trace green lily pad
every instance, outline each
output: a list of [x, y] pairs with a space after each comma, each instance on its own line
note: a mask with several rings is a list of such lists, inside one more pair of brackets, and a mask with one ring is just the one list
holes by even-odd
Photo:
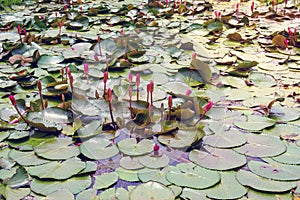
[[277, 85], [277, 83], [273, 76], [269, 74], [258, 72], [253, 72], [249, 75], [249, 79], [255, 86], [262, 87], [268, 87], [266, 88], [271, 87]]
[[229, 131], [224, 131], [220, 133], [212, 135], [209, 135], [203, 138], [204, 144], [206, 144], [213, 147], [222, 148], [230, 148], [240, 146], [246, 143], [247, 141], [247, 139], [245, 135], [239, 131], [237, 130], [230, 129]]
[[64, 57], [60, 55], [61, 56], [46, 55], [42, 55], [39, 59], [37, 63], [38, 66], [43, 68], [47, 68], [54, 65], [59, 63], [63, 61], [64, 59]]
[[120, 179], [123, 180], [131, 182], [134, 182], [139, 181], [138, 174], [138, 170], [130, 170], [124, 169], [120, 167], [115, 170], [118, 174]]
[[131, 170], [135, 170], [140, 169], [145, 167], [139, 162], [139, 157], [135, 157], [125, 156], [120, 159], [120, 166], [125, 169]]
[[30, 185], [31, 190], [36, 193], [38, 194], [45, 195], [45, 196], [50, 194], [60, 189], [65, 189], [71, 191], [72, 194], [76, 194], [84, 190], [90, 186], [92, 182], [90, 176], [83, 176], [79, 177], [75, 177], [62, 181], [50, 181], [52, 180], [44, 181], [36, 179], [33, 179]]
[[95, 200], [97, 199], [97, 190], [95, 189], [88, 189], [86, 190], [85, 190], [81, 192], [77, 195], [76, 200], [84, 200], [88, 199]]
[[80, 154], [79, 147], [75, 146], [76, 145], [70, 146], [73, 142], [71, 138], [52, 138], [54, 139], [49, 139], [34, 147], [34, 150], [37, 155], [43, 158], [51, 160], [61, 160], [70, 158], [76, 156]]
[[191, 146], [194, 143], [200, 140], [204, 135], [204, 133], [202, 129], [201, 130], [197, 128], [193, 128], [191, 129], [187, 129], [185, 130], [181, 129], [172, 134], [159, 135], [158, 140], [161, 143], [170, 146], [174, 148], [183, 148]]
[[120, 152], [119, 151], [116, 145], [111, 145], [111, 141], [107, 139], [100, 137], [95, 137], [83, 142], [80, 146], [80, 150], [83, 155], [89, 158], [94, 160], [98, 160], [110, 158], [118, 154]]
[[247, 143], [244, 145], [240, 147], [235, 148], [234, 150], [242, 154], [255, 157], [268, 157], [280, 155], [286, 151], [286, 147], [285, 145], [279, 138], [272, 136], [262, 134], [258, 135], [254, 134], [246, 134], [247, 139]]
[[95, 136], [102, 133], [102, 122], [97, 120], [95, 120], [82, 127], [77, 130], [77, 135], [73, 137], [82, 139], [87, 138], [94, 136]]
[[169, 157], [165, 154], [164, 154], [160, 156], [153, 156], [149, 155], [143, 156], [139, 158], [139, 162], [144, 166], [150, 168], [156, 169], [158, 168], [162, 168], [168, 165], [170, 160], [169, 161]]
[[48, 200], [52, 200], [63, 199], [74, 200], [74, 196], [69, 190], [61, 189], [62, 190], [58, 190], [48, 195], [47, 195], [46, 199]]
[[199, 150], [195, 149], [190, 152], [189, 155], [189, 159], [193, 162], [200, 166], [210, 169], [219, 170], [225, 170], [234, 169], [238, 167], [240, 167], [246, 164], [246, 157], [230, 149], [223, 149], [208, 147], [204, 147], [203, 150]]
[[251, 171], [257, 175], [274, 180], [287, 181], [299, 180], [300, 176], [299, 172], [300, 170], [300, 166], [296, 165], [292, 165], [276, 163], [267, 163], [256, 161], [251, 161], [247, 163], [250, 170]]
[[216, 184], [220, 181], [220, 176], [218, 172], [209, 170], [195, 165], [194, 164], [190, 164], [186, 163], [188, 164], [179, 164], [175, 167], [177, 168], [172, 168], [166, 175], [167, 180], [172, 183], [173, 183], [178, 186], [190, 187], [191, 188], [198, 189], [202, 189], [210, 187]]
[[264, 128], [263, 133], [270, 135], [277, 136], [281, 136], [298, 135], [300, 132], [300, 127], [298, 126], [287, 124], [277, 124], [276, 126], [269, 129], [265, 129]]
[[30, 131], [22, 131], [14, 130], [16, 131], [12, 131], [8, 138], [8, 139], [12, 139], [12, 140], [16, 139], [20, 139], [28, 137], [30, 135]]
[[181, 197], [184, 199], [197, 200], [207, 200], [207, 196], [206, 195], [205, 190], [198, 190], [190, 188], [183, 188], [183, 190], [180, 196]]
[[151, 182], [143, 183], [135, 187], [130, 193], [130, 199], [141, 199], [141, 196], [143, 200], [158, 200], [162, 199], [167, 200], [171, 200], [175, 198], [175, 197], [171, 189], [159, 183], [149, 181]]
[[273, 106], [270, 113], [270, 118], [276, 120], [278, 122], [287, 122], [296, 120], [300, 118], [300, 111], [296, 110], [292, 108], [277, 106]]
[[220, 172], [221, 177], [221, 181], [219, 184], [212, 188], [210, 188], [206, 190], [207, 196], [208, 197], [212, 199], [238, 199], [242, 197], [247, 193], [247, 189], [238, 182], [235, 177], [235, 172], [233, 171], [229, 171], [227, 172]]
[[247, 121], [241, 122], [243, 121], [240, 121], [234, 122], [234, 125], [242, 129], [250, 131], [260, 131], [264, 129], [275, 125], [276, 121], [269, 118], [260, 116], [248, 115], [247, 117]]
[[62, 180], [67, 179], [77, 174], [81, 171], [86, 167], [85, 163], [79, 160], [79, 159], [74, 158], [62, 162], [58, 161], [55, 161], [36, 166], [28, 167], [26, 169], [31, 176], [35, 176], [42, 179], [43, 178], [47, 178], [51, 179]]
[[166, 168], [161, 169], [163, 170], [155, 169], [145, 168], [138, 171], [138, 175], [139, 179], [143, 182], [154, 181], [160, 183], [164, 185], [168, 185], [172, 184], [166, 179], [166, 175], [168, 171], [169, 172], [171, 168], [166, 167]]
[[28, 188], [12, 188], [9, 186], [5, 186], [2, 184], [0, 184], [0, 192], [5, 198], [5, 199], [9, 200], [20, 199], [24, 199], [22, 198], [30, 194], [30, 189]]
[[287, 149], [286, 152], [277, 156], [272, 157], [272, 159], [276, 161], [284, 164], [299, 165], [300, 163], [300, 146], [297, 145], [293, 143], [288, 143]]
[[104, 189], [109, 187], [118, 181], [118, 173], [116, 172], [111, 172], [109, 173], [105, 173], [95, 177], [95, 181], [94, 188], [99, 189]]
[[20, 165], [25, 166], [31, 166], [43, 164], [50, 162], [49, 160], [46, 160], [38, 157], [34, 152], [35, 151], [19, 151], [14, 149], [10, 151], [9, 156], [9, 157], [15, 161]]
[[236, 173], [236, 177], [237, 179], [242, 185], [250, 187], [256, 190], [268, 192], [278, 192], [276, 193], [288, 191], [296, 187], [296, 182], [294, 181], [279, 181], [261, 177], [254, 174], [250, 172], [242, 170], [241, 170]]
[[132, 156], [137, 156], [146, 154], [152, 152], [154, 144], [155, 143], [151, 140], [145, 139], [141, 140], [138, 144], [135, 138], [126, 138], [128, 139], [123, 139], [123, 140], [117, 143], [118, 147], [122, 153]]
[[289, 193], [267, 193], [254, 190], [250, 189], [249, 191], [248, 189], [248, 193], [247, 195], [249, 199], [255, 199], [272, 200], [289, 200], [293, 199], [292, 195], [289, 191]]

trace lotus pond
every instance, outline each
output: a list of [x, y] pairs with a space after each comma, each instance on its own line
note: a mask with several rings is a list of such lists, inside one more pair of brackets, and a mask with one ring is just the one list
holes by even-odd
[[127, 200], [152, 199], [245, 199], [282, 199], [300, 199], [300, 20], [299, 4], [295, 1], [240, 1], [228, 2], [208, 0], [190, 1], [119, 1], [114, 3], [107, 1], [74, 1], [62, 3], [30, 0], [15, 5], [3, 4], [0, 8], [0, 167], [0, 199], [46, 200], [59, 199], [71, 200], [114, 199]]

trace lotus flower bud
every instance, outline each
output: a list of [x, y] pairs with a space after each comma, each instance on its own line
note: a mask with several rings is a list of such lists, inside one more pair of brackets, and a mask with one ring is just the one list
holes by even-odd
[[14, 95], [10, 94], [12, 95], [9, 95], [9, 98], [13, 106], [16, 106], [17, 103], [16, 102]]
[[139, 86], [140, 84], [140, 76], [139, 72], [136, 76], [136, 85]]
[[212, 108], [213, 104], [212, 100], [211, 102], [210, 100], [204, 107], [203, 109], [206, 114], [211, 108]]
[[84, 73], [87, 75], [89, 72], [88, 64], [86, 62], [84, 65]]

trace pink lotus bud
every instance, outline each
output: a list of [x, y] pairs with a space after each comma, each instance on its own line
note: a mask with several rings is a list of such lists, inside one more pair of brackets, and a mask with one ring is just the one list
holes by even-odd
[[39, 79], [37, 82], [38, 90], [41, 91], [42, 89], [41, 81]]
[[9, 98], [13, 106], [17, 106], [15, 105], [17, 104], [15, 98], [13, 97], [15, 96], [11, 94], [10, 96], [9, 94]]
[[288, 32], [291, 37], [293, 34], [293, 33], [290, 28], [289, 26], [288, 28]]
[[188, 89], [185, 94], [187, 96], [191, 96], [189, 95], [193, 92], [189, 89]]
[[287, 39], [285, 37], [284, 42], [285, 46], [288, 47], [288, 43], [289, 43]]
[[150, 86], [151, 88], [150, 84], [147, 84], [146, 91], [147, 89], [147, 93], [151, 92], [150, 91]]
[[63, 22], [58, 22], [58, 27], [61, 29], [63, 25]]
[[79, 8], [82, 13], [83, 8], [81, 5]]
[[153, 93], [154, 91], [154, 82], [151, 80], [149, 84], [149, 92]]
[[185, 8], [187, 4], [187, 1], [185, 0], [184, 3]]
[[74, 51], [77, 49], [75, 47], [71, 47], [71, 50]]
[[124, 30], [122, 28], [120, 31], [120, 36], [122, 37], [124, 34]]
[[275, 6], [274, 0], [272, 0], [272, 8], [274, 11], [274, 4]]
[[68, 67], [67, 65], [65, 68], [66, 73], [69, 75], [71, 73], [69, 68]]
[[239, 3], [236, 3], [236, 13], [240, 12], [239, 11]]
[[155, 144], [153, 148], [153, 151], [159, 151], [160, 147], [159, 145]]
[[66, 11], [68, 9], [66, 4], [65, 3], [63, 9]]
[[132, 90], [131, 86], [129, 89], [129, 94], [131, 100], [133, 90]]
[[215, 18], [218, 18], [218, 11], [214, 11], [214, 14]]
[[84, 65], [84, 73], [87, 75], [89, 72], [88, 64], [86, 62]]
[[101, 41], [100, 35], [98, 35], [98, 38], [97, 41], [99, 45]]
[[17, 26], [18, 34], [21, 35], [22, 33], [22, 29], [20, 25]]
[[108, 88], [107, 95], [107, 99], [106, 100], [110, 102], [112, 100], [113, 96], [112, 97], [112, 92], [111, 88]]
[[24, 28], [23, 33], [25, 36], [27, 32]]
[[221, 12], [219, 11], [217, 15], [217, 18], [221, 18]]
[[169, 4], [169, 0], [164, 1], [167, 3], [165, 4]]
[[213, 103], [214, 102], [210, 101], [204, 106], [203, 111], [204, 109], [204, 113], [206, 113], [212, 108], [213, 104]]
[[139, 86], [140, 84], [140, 74], [138, 74], [140, 73], [136, 74], [136, 85]]
[[106, 84], [108, 79], [108, 72], [106, 70], [103, 74], [103, 80], [104, 84]]
[[99, 62], [100, 61], [97, 55], [98, 54], [94, 54], [94, 58], [96, 62], [97, 60]]
[[193, 52], [192, 57], [193, 60], [196, 59], [197, 55], [198, 54], [194, 53]]
[[168, 95], [168, 107], [171, 109], [173, 105], [172, 98], [171, 94], [169, 97]]
[[251, 7], [250, 6], [251, 10], [252, 14], [254, 11], [254, 6], [255, 6], [254, 2], [252, 2]]
[[134, 76], [130, 73], [128, 76], [129, 83], [132, 83], [133, 77]]

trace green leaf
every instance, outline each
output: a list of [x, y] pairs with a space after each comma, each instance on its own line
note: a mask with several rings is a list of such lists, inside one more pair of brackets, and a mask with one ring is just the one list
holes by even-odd
[[234, 171], [230, 171], [226, 172], [220, 172], [221, 176], [221, 181], [219, 184], [212, 188], [210, 188], [206, 190], [207, 196], [208, 197], [212, 199], [238, 199], [242, 197], [247, 193], [247, 189], [244, 187], [236, 180]]
[[88, 189], [83, 191], [77, 195], [76, 200], [88, 200], [86, 199], [93, 200], [98, 200], [99, 198], [97, 196], [97, 190], [95, 189]]
[[138, 174], [138, 170], [130, 170], [124, 169], [120, 167], [115, 170], [118, 174], [120, 179], [123, 180], [131, 182], [139, 181]]
[[125, 169], [132, 170], [134, 170], [144, 168], [144, 167], [139, 161], [139, 157], [135, 157], [125, 156], [120, 159], [120, 166]]
[[14, 150], [14, 149], [10, 151], [9, 156], [10, 158], [14, 160], [20, 165], [24, 166], [28, 166], [44, 164], [50, 162], [49, 160], [46, 160], [38, 157], [34, 152], [35, 151], [22, 151]]
[[26, 169], [31, 176], [36, 176], [39, 178], [47, 178], [51, 179], [62, 180], [67, 179], [77, 174], [86, 167], [85, 163], [81, 161], [82, 160], [75, 158], [73, 158], [62, 162], [58, 161], [55, 161], [40, 165], [31, 167], [27, 167]]
[[297, 145], [293, 143], [288, 143], [287, 149], [284, 153], [277, 156], [272, 157], [272, 159], [276, 161], [284, 164], [299, 165], [300, 163], [300, 146]]
[[235, 148], [234, 150], [242, 154], [255, 157], [268, 157], [280, 155], [286, 151], [286, 147], [284, 143], [277, 137], [261, 134], [260, 135], [254, 134], [246, 134], [247, 139], [247, 143], [240, 147]]
[[137, 156], [146, 154], [152, 152], [154, 144], [155, 143], [151, 140], [145, 139], [141, 140], [138, 144], [135, 138], [126, 138], [117, 143], [118, 146], [121, 152], [127, 155], [133, 156]]
[[299, 172], [300, 170], [300, 166], [296, 165], [290, 165], [277, 163], [273, 162], [269, 164], [270, 163], [266, 163], [252, 160], [253, 161], [248, 162], [248, 166], [251, 172], [252, 172], [259, 176], [275, 180], [288, 181], [299, 180], [300, 176]]
[[119, 152], [118, 147], [117, 149], [116, 145], [111, 145], [111, 141], [107, 139], [100, 137], [95, 137], [83, 142], [80, 146], [80, 150], [83, 155], [89, 158], [94, 160], [98, 160], [110, 158], [118, 154]]
[[236, 173], [236, 177], [237, 179], [242, 185], [251, 187], [252, 188], [260, 191], [271, 192], [283, 192], [291, 190], [291, 189], [296, 187], [296, 182], [294, 181], [279, 181], [261, 177], [254, 174], [250, 172], [242, 170], [240, 170]]
[[143, 156], [139, 158], [139, 162], [144, 166], [150, 168], [162, 168], [168, 165], [169, 163], [169, 157], [165, 154], [164, 154], [160, 156], [153, 156], [149, 155]]
[[151, 182], [145, 183], [143, 183], [135, 187], [130, 193], [130, 199], [140, 199], [142, 196], [143, 200], [160, 200], [158, 199], [171, 200], [175, 198], [175, 197], [171, 189], [159, 183], [149, 181]]
[[30, 194], [30, 189], [28, 188], [20, 188], [14, 189], [9, 186], [5, 186], [1, 184], [0, 187], [0, 193], [6, 198], [4, 199], [11, 200], [22, 199], [24, 197]]
[[50, 180], [46, 181], [42, 181], [37, 179], [33, 179], [30, 185], [31, 190], [36, 193], [38, 194], [45, 195], [45, 196], [50, 194], [60, 189], [65, 189], [71, 191], [72, 194], [76, 194], [84, 190], [90, 186], [92, 182], [90, 176], [82, 176], [80, 177], [75, 177], [62, 181], [52, 181]]
[[[187, 163], [183, 164], [177, 164], [176, 168], [172, 168], [166, 175], [167, 180], [172, 183], [173, 183], [178, 186], [190, 187], [191, 188], [198, 189], [202, 189], [210, 187], [216, 184], [220, 181], [220, 176], [218, 172], [209, 170], [195, 165], [190, 163], [190, 164]], [[191, 166], [193, 167], [186, 168], [186, 166]]]
[[247, 121], [243, 122], [240, 121], [234, 122], [234, 125], [242, 129], [250, 131], [260, 131], [264, 129], [275, 125], [276, 121], [268, 118], [266, 117], [256, 116], [252, 115], [248, 115], [247, 117]]
[[222, 149], [209, 147], [205, 147], [201, 150], [197, 150], [197, 149], [192, 150], [189, 154], [189, 159], [193, 162], [200, 166], [210, 169], [219, 170], [227, 170], [236, 168], [245, 165], [247, 161], [245, 156], [238, 153], [230, 149]]
[[66, 200], [74, 200], [74, 196], [70, 191], [65, 189], [60, 189], [62, 190], [58, 190], [48, 195], [47, 195], [46, 199], [49, 200], [65, 199]]
[[157, 169], [153, 169], [145, 168], [138, 171], [138, 175], [139, 179], [143, 182], [154, 181], [160, 183], [164, 185], [168, 185], [172, 184], [166, 179], [166, 175], [168, 171], [169, 172], [171, 168], [166, 167], [161, 170]]
[[44, 158], [51, 160], [61, 160], [70, 158], [76, 156], [80, 154], [79, 147], [75, 146], [76, 145], [70, 146], [73, 142], [71, 138], [52, 138], [54, 139], [49, 139], [34, 147], [34, 150], [37, 155]]
[[114, 172], [109, 172], [111, 173], [105, 173], [95, 177], [95, 181], [94, 188], [99, 189], [104, 189], [109, 187], [118, 181], [118, 173]]

